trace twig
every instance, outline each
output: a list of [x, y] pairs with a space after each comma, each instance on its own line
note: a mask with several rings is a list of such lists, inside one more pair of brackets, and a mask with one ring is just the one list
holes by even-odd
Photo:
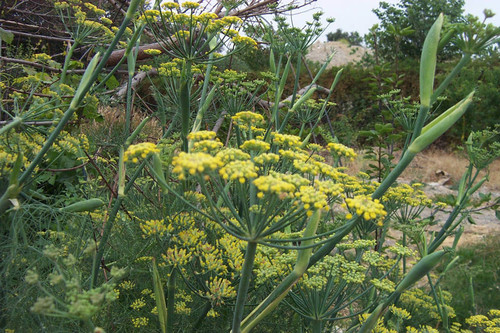
[[51, 36], [34, 34], [27, 33], [23, 32], [15, 31], [10, 31], [15, 35], [23, 36], [27, 37], [39, 39], [52, 40], [64, 42], [73, 42], [73, 40], [71, 39], [64, 38]]

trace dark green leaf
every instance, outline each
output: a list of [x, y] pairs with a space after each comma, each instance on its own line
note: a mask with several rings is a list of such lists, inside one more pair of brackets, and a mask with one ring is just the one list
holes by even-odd
[[0, 38], [1, 40], [7, 42], [5, 43], [11, 44], [13, 40], [14, 34], [11, 32], [0, 27]]

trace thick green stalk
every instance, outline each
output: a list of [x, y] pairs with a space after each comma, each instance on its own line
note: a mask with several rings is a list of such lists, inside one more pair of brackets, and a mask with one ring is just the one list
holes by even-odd
[[295, 79], [293, 92], [292, 96], [291, 105], [293, 105], [295, 101], [297, 94], [297, 93], [299, 86], [299, 82], [301, 69], [302, 63], [301, 64], [302, 56], [300, 50], [297, 55], [297, 59], [295, 75]]
[[86, 92], [92, 83], [90, 78], [95, 69], [99, 54], [96, 54], [88, 66], [87, 69], [82, 77], [82, 80], [67, 110], [56, 127], [51, 133], [43, 146], [30, 164], [20, 177], [19, 182], [20, 184], [24, 183], [34, 170], [39, 163], [40, 163], [47, 152], [55, 141], [65, 125], [70, 119], [78, 107]]
[[190, 109], [190, 93], [191, 71], [191, 63], [188, 61], [186, 61], [181, 80], [182, 80], [180, 91], [181, 125], [181, 136], [183, 143], [183, 151], [188, 153], [188, 144], [187, 137], [189, 133]]
[[447, 76], [439, 86], [435, 90], [431, 98], [431, 105], [435, 102], [440, 95], [441, 95], [451, 82], [458, 74], [463, 68], [465, 66], [471, 61], [471, 56], [473, 55], [469, 53], [465, 53], [457, 64], [453, 69]]
[[[313, 248], [311, 247], [299, 251], [295, 266], [292, 272], [273, 290], [269, 296], [254, 309], [245, 319], [242, 323], [242, 333], [248, 332], [279, 305], [280, 301], [288, 294], [288, 292], [304, 273], [307, 269]], [[318, 210], [314, 212], [309, 221], [304, 232], [304, 237], [310, 237], [315, 235], [321, 216], [321, 212]], [[309, 246], [315, 243], [313, 238], [301, 242], [303, 246]]]
[[322, 331], [323, 321], [318, 319], [314, 320], [313, 320], [311, 325], [312, 331], [314, 333], [321, 333]]
[[244, 308], [246, 301], [247, 293], [249, 288], [251, 275], [253, 268], [257, 246], [257, 242], [248, 242], [245, 255], [245, 258], [241, 274], [237, 296], [233, 319], [232, 328], [232, 333], [240, 333], [240, 328], [243, 317]]
[[76, 39], [75, 41], [70, 48], [67, 53], [65, 57], [65, 61], [63, 67], [60, 78], [60, 84], [65, 84], [67, 72], [71, 60], [72, 54], [73, 56], [74, 51], [79, 44], [79, 43]]
[[[130, 4], [125, 17], [117, 33], [97, 66], [93, 63], [95, 58], [89, 64], [76, 93], [75, 96], [68, 109], [63, 116], [56, 127], [52, 132], [42, 148], [22, 175], [20, 176], [19, 181], [20, 184], [24, 183], [41, 161], [46, 153], [50, 148], [68, 121], [69, 121], [86, 94], [90, 89], [93, 84], [104, 67], [112, 52], [119, 41], [125, 30], [132, 19], [141, 1], [142, 0], [132, 0]], [[86, 78], [87, 70], [90, 78]]]
[[125, 122], [125, 133], [128, 135], [130, 132], [131, 117], [132, 109], [133, 98], [132, 91], [132, 82], [135, 71], [137, 57], [139, 48], [140, 38], [137, 39], [137, 40], [135, 49], [127, 55], [128, 78], [127, 91], [126, 109]]
[[[99, 242], [99, 246], [98, 251], [95, 256], [93, 261], [92, 268], [90, 283], [90, 288], [92, 289], [96, 286], [100, 265], [101, 260], [104, 254], [104, 249], [111, 232], [111, 230], [115, 220], [120, 207], [125, 196], [119, 196], [118, 196], [114, 203], [111, 211], [106, 222], [102, 236]], [[146, 164], [145, 160], [137, 169], [130, 179], [124, 190], [124, 194], [126, 195], [128, 191], [132, 188], [134, 182], [139, 176], [142, 172], [142, 170]]]
[[176, 270], [177, 269], [173, 268], [168, 279], [167, 294], [167, 315], [166, 328], [166, 332], [174, 332], [175, 298], [175, 278]]
[[164, 292], [162, 284], [160, 275], [158, 271], [155, 259], [153, 257], [153, 280], [154, 292], [157, 308], [158, 315], [161, 331], [163, 333], [167, 333], [167, 320], [168, 316], [167, 313], [167, 309]]
[[12, 129], [15, 128], [16, 128], [22, 124], [23, 119], [21, 117], [17, 117], [17, 116], [13, 118], [11, 122], [4, 126], [0, 129], [0, 136]]

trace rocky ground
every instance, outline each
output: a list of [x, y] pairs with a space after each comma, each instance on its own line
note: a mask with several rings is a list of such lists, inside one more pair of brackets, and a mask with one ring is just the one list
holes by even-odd
[[[496, 218], [494, 209], [485, 209], [472, 214], [475, 224], [472, 224], [465, 219], [462, 223], [464, 227], [464, 232], [459, 242], [459, 246], [481, 242], [487, 235], [500, 235], [500, 220]], [[452, 194], [456, 195], [457, 191], [453, 190], [448, 186], [437, 183], [430, 183], [425, 186], [424, 190], [429, 197], [434, 197], [437, 195], [443, 195]], [[431, 227], [430, 231], [438, 231], [448, 216], [447, 212], [439, 212], [435, 217], [440, 221], [436, 226]], [[447, 239], [443, 246], [449, 246], [453, 243], [453, 239]], [[492, 200], [500, 196], [500, 192], [492, 192]], [[485, 187], [481, 192], [485, 194], [491, 192]], [[452, 207], [448, 207], [447, 210], [450, 211]], [[431, 212], [424, 212], [428, 214]]]
[[348, 42], [344, 41], [324, 42], [318, 41], [310, 47], [306, 56], [306, 59], [314, 63], [323, 64], [330, 54], [334, 53], [333, 58], [327, 68], [342, 66], [351, 63], [359, 62], [366, 53], [371, 51], [363, 46], [350, 46]]

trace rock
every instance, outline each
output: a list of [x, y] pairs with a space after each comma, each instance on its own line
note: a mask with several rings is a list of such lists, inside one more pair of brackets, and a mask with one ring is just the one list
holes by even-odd
[[318, 41], [309, 48], [308, 53], [305, 57], [308, 60], [312, 62], [317, 62], [323, 64], [332, 53], [334, 53], [334, 57], [326, 69], [336, 66], [343, 66], [349, 63], [354, 63], [359, 62], [366, 53], [371, 53], [371, 50], [361, 46], [350, 46], [346, 41], [322, 42]]

